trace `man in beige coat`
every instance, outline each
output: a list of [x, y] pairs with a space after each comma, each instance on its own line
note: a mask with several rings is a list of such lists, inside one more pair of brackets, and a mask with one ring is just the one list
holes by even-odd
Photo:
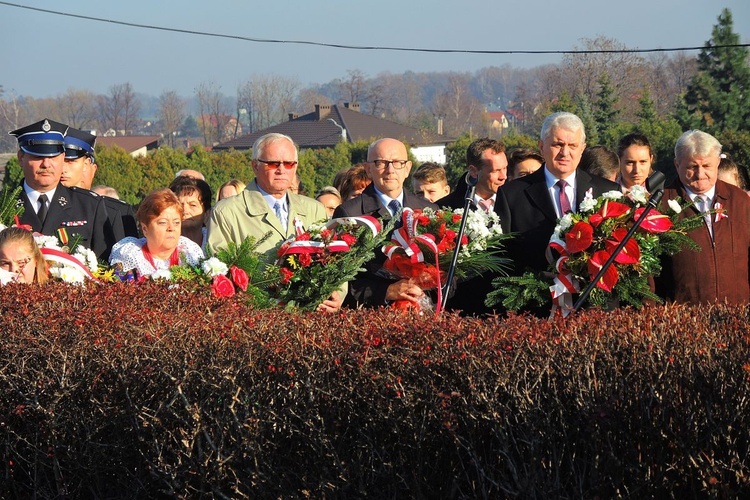
[[[290, 189], [297, 171], [298, 151], [292, 139], [284, 134], [271, 133], [258, 138], [253, 146], [252, 167], [256, 177], [239, 195], [220, 200], [213, 210], [208, 225], [207, 246], [213, 252], [226, 247], [229, 240], [239, 244], [249, 236], [259, 240], [270, 232], [270, 236], [257, 249], [268, 263], [275, 262], [275, 248], [280, 242], [295, 234], [295, 226], [305, 228], [313, 222], [327, 221], [327, 213], [324, 206], [316, 200], [292, 193]], [[337, 310], [343, 300], [343, 294], [334, 292], [333, 297], [320, 305], [319, 310], [330, 311]]]

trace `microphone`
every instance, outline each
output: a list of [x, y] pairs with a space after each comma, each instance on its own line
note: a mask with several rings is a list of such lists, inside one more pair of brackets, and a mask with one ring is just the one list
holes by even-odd
[[467, 173], [465, 179], [467, 183], [467, 186], [472, 187], [477, 185], [478, 181], [478, 177], [471, 176], [469, 173]]
[[654, 171], [654, 173], [649, 176], [646, 181], [646, 189], [649, 193], [653, 194], [657, 191], [663, 191], [666, 178], [662, 172], [658, 171]]

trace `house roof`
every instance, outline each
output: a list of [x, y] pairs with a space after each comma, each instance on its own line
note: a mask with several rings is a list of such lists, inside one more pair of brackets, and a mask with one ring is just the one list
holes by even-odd
[[97, 137], [96, 144], [106, 146], [106, 147], [117, 146], [123, 149], [128, 153], [132, 153], [144, 147], [158, 147], [158, 143], [161, 139], [161, 136], [125, 136], [105, 137], [101, 136]]
[[214, 147], [214, 150], [226, 150], [232, 148], [240, 150], [250, 149], [257, 138], [268, 133], [280, 133], [290, 136], [300, 148], [324, 148], [333, 147], [342, 140], [341, 130], [331, 119], [346, 129], [348, 141], [353, 142], [361, 140], [370, 141], [378, 138], [389, 137], [398, 139], [412, 146], [421, 146], [446, 143], [453, 140], [447, 137], [421, 131], [415, 128], [359, 112], [357, 105], [351, 106], [346, 104], [342, 106], [338, 105], [326, 106], [316, 105], [316, 111], [297, 117], [292, 117], [289, 121], [225, 142]]

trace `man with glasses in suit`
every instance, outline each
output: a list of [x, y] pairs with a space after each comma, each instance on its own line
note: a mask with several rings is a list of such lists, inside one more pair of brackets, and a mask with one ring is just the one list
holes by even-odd
[[[384, 220], [399, 217], [403, 207], [417, 208], [438, 207], [434, 204], [403, 189], [404, 182], [409, 175], [412, 164], [409, 160], [406, 146], [396, 139], [386, 138], [373, 142], [368, 149], [366, 171], [372, 182], [358, 197], [350, 199], [338, 207], [334, 213], [334, 218], [369, 215]], [[385, 255], [377, 248], [375, 258], [366, 264], [366, 271], [359, 274], [355, 280], [349, 283], [349, 292], [345, 304], [351, 307], [367, 306], [374, 307], [384, 305], [397, 300], [406, 300], [417, 302], [424, 293], [421, 288], [408, 279], [390, 279], [377, 274], [385, 260]]]

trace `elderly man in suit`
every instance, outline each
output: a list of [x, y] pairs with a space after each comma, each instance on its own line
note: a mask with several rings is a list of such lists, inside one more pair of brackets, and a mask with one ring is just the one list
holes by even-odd
[[24, 174], [23, 188], [19, 200], [23, 205], [25, 210], [20, 219], [22, 223], [31, 226], [34, 231], [51, 236], [58, 236], [64, 243], [77, 241], [84, 246], [92, 249], [99, 259], [106, 260], [115, 242], [115, 236], [102, 198], [92, 196], [87, 192], [64, 186], [61, 182], [65, 156], [64, 139], [69, 126], [45, 119], [9, 133], [17, 138], [19, 147], [17, 157]]
[[580, 118], [571, 113], [560, 112], [548, 116], [543, 123], [539, 143], [539, 147], [545, 160], [542, 168], [528, 175], [508, 182], [498, 190], [495, 211], [500, 216], [504, 231], [516, 233], [517, 237], [510, 241], [507, 248], [508, 254], [514, 261], [516, 270], [520, 273], [527, 269], [538, 272], [546, 270], [548, 266], [545, 252], [558, 218], [570, 211], [575, 211], [589, 189], [595, 198], [607, 191], [620, 190], [617, 184], [608, 180], [588, 174], [578, 168], [586, 138], [584, 126]]
[[664, 298], [684, 303], [706, 303], [716, 301], [727, 301], [731, 303], [748, 303], [750, 299], [750, 199], [744, 191], [718, 179], [718, 171], [722, 146], [716, 138], [698, 129], [683, 133], [675, 145], [675, 163], [679, 179], [665, 191], [663, 204], [677, 197], [684, 201], [693, 201], [693, 206], [682, 211], [681, 218], [716, 209], [716, 214], [704, 214], [704, 225], [690, 232], [688, 236], [701, 247], [701, 251], [684, 250], [664, 260], [662, 274], [656, 279], [657, 293]]
[[[290, 189], [296, 173], [298, 162], [298, 151], [292, 139], [284, 134], [270, 133], [257, 138], [252, 149], [252, 167], [256, 177], [240, 194], [220, 200], [215, 206], [208, 223], [207, 246], [213, 252], [226, 247], [229, 241], [239, 244], [252, 235], [257, 241], [266, 235], [271, 234], [258, 248], [267, 263], [275, 262], [276, 258], [275, 249], [278, 244], [294, 234], [296, 227], [305, 227], [312, 223], [328, 220], [326, 208], [316, 200], [294, 194]], [[334, 311], [340, 307], [344, 293], [335, 291], [333, 297], [318, 308], [324, 311]]]
[[[417, 208], [438, 207], [434, 204], [403, 189], [403, 185], [411, 170], [411, 163], [408, 159], [407, 148], [402, 142], [391, 138], [384, 138], [373, 142], [368, 149], [366, 172], [373, 182], [357, 197], [346, 201], [335, 210], [333, 218], [369, 215], [384, 220], [398, 216], [403, 207]], [[376, 274], [386, 259], [380, 250], [376, 250], [376, 257], [366, 265], [366, 271], [359, 274], [355, 280], [349, 283], [349, 293], [345, 304], [352, 307], [365, 306], [373, 307], [384, 305], [395, 300], [409, 300], [415, 302], [424, 294], [421, 288], [408, 279], [390, 279]]]

